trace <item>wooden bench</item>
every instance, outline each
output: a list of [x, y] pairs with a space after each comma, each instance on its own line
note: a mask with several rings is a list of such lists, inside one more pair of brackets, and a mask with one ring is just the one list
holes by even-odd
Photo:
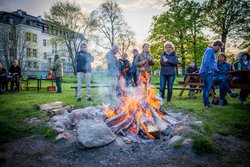
[[[105, 87], [109, 87], [109, 85], [92, 85], [89, 87], [94, 88]], [[69, 88], [74, 89], [75, 89], [75, 98], [77, 95], [77, 90], [78, 86], [72, 86]], [[82, 88], [86, 88], [86, 85], [85, 85], [83, 86], [82, 87]]]

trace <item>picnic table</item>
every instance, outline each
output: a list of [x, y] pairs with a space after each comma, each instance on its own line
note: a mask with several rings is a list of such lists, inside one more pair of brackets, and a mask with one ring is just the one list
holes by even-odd
[[43, 78], [45, 79], [41, 78], [37, 78], [34, 80], [37, 80], [37, 90], [38, 94], [39, 92], [42, 87], [42, 81], [51, 81], [52, 86], [53, 86], [53, 82], [57, 79], [53, 78], [48, 79], [50, 78]]
[[[188, 73], [186, 74], [187, 76], [185, 81], [179, 81], [178, 84], [184, 86], [181, 89], [180, 93], [179, 94], [180, 98], [182, 96], [185, 90], [192, 90], [201, 91], [203, 86], [205, 85], [202, 82], [201, 75], [198, 73]], [[190, 82], [191, 77], [192, 78], [195, 78], [196, 82]], [[188, 86], [197, 86], [194, 88], [185, 88]], [[211, 92], [213, 96], [214, 94], [213, 90], [212, 92]]]
[[[229, 74], [230, 72], [230, 77], [229, 82], [230, 80], [230, 86], [231, 88], [240, 89], [250, 89], [250, 70], [240, 70], [236, 71], [230, 71]], [[238, 78], [242, 80], [244, 80], [244, 82], [239, 82], [239, 83], [235, 81], [234, 82], [234, 78]]]

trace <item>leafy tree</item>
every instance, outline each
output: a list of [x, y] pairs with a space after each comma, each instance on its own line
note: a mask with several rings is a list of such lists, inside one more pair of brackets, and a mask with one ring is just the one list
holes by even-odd
[[[229, 34], [230, 35], [238, 33], [238, 32], [243, 33], [246, 29], [243, 28], [245, 27], [249, 27], [249, 21], [250, 9], [249, 11], [250, 5], [250, 1], [248, 0], [208, 0], [204, 3], [204, 7], [207, 17], [208, 26], [216, 33], [220, 34], [221, 38], [221, 41], [226, 45]], [[226, 46], [225, 46], [222, 50], [224, 52]], [[248, 40], [249, 38], [249, 32], [247, 36]]]
[[86, 40], [86, 36], [89, 32], [93, 31], [95, 26], [93, 22], [89, 19], [87, 15], [85, 15], [81, 12], [81, 8], [79, 4], [68, 1], [64, 2], [62, 1], [58, 1], [60, 2], [55, 2], [51, 8], [50, 7], [49, 13], [45, 13], [45, 18], [50, 22], [47, 24], [50, 24], [60, 31], [63, 32], [63, 35], [60, 35], [54, 38], [52, 42], [59, 41], [65, 44], [69, 53], [69, 56], [71, 60], [73, 69], [74, 69], [74, 73], [76, 74], [75, 52], [76, 53], [77, 52], [82, 41]]
[[[184, 0], [173, 0], [167, 1], [165, 5], [169, 5], [170, 9], [158, 16], [154, 17], [151, 29], [151, 33], [149, 38], [153, 43], [151, 49], [155, 54], [160, 55], [163, 51], [163, 45], [165, 41], [172, 41], [176, 46], [175, 50], [176, 50], [181, 60], [182, 71], [183, 75], [185, 71], [186, 60], [191, 58], [195, 59], [201, 59], [199, 55], [200, 50], [200, 46], [198, 46], [200, 42], [199, 40], [204, 40], [201, 30], [203, 26], [202, 12], [200, 4], [192, 1]], [[205, 49], [203, 47], [202, 51]]]
[[98, 28], [97, 29], [97, 36], [95, 37], [97, 45], [98, 45], [106, 49], [108, 49], [114, 45], [115, 44], [121, 44], [122, 50], [125, 51], [132, 45], [134, 45], [135, 41], [135, 35], [133, 31], [128, 26], [124, 19], [122, 11], [118, 3], [112, 0], [107, 0], [107, 1], [103, 3], [95, 10], [91, 13], [91, 18]]

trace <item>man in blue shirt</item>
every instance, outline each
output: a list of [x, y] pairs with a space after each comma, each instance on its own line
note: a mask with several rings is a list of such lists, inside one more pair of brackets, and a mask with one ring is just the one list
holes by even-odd
[[213, 44], [213, 46], [206, 48], [203, 56], [201, 65], [200, 69], [200, 73], [204, 84], [203, 91], [203, 99], [204, 105], [206, 108], [210, 108], [211, 107], [211, 103], [209, 101], [209, 93], [212, 87], [214, 79], [214, 73], [219, 70], [217, 69], [216, 52], [220, 50], [221, 50], [224, 44], [220, 41], [215, 41]]

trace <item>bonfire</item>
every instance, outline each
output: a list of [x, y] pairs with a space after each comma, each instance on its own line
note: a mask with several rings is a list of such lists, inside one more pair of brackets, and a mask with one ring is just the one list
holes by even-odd
[[147, 139], [151, 139], [160, 138], [160, 134], [170, 126], [172, 122], [166, 114], [166, 113], [161, 110], [160, 99], [156, 96], [157, 94], [156, 89], [152, 87], [149, 82], [149, 73], [144, 77], [140, 76], [141, 86], [136, 87], [133, 92], [126, 92], [124, 84], [125, 86], [124, 78], [120, 77], [121, 85], [121, 96], [120, 100], [118, 104], [112, 106], [108, 105], [105, 105], [105, 116], [104, 121], [111, 129], [115, 134], [125, 136], [132, 133], [138, 135], [142, 138]]

